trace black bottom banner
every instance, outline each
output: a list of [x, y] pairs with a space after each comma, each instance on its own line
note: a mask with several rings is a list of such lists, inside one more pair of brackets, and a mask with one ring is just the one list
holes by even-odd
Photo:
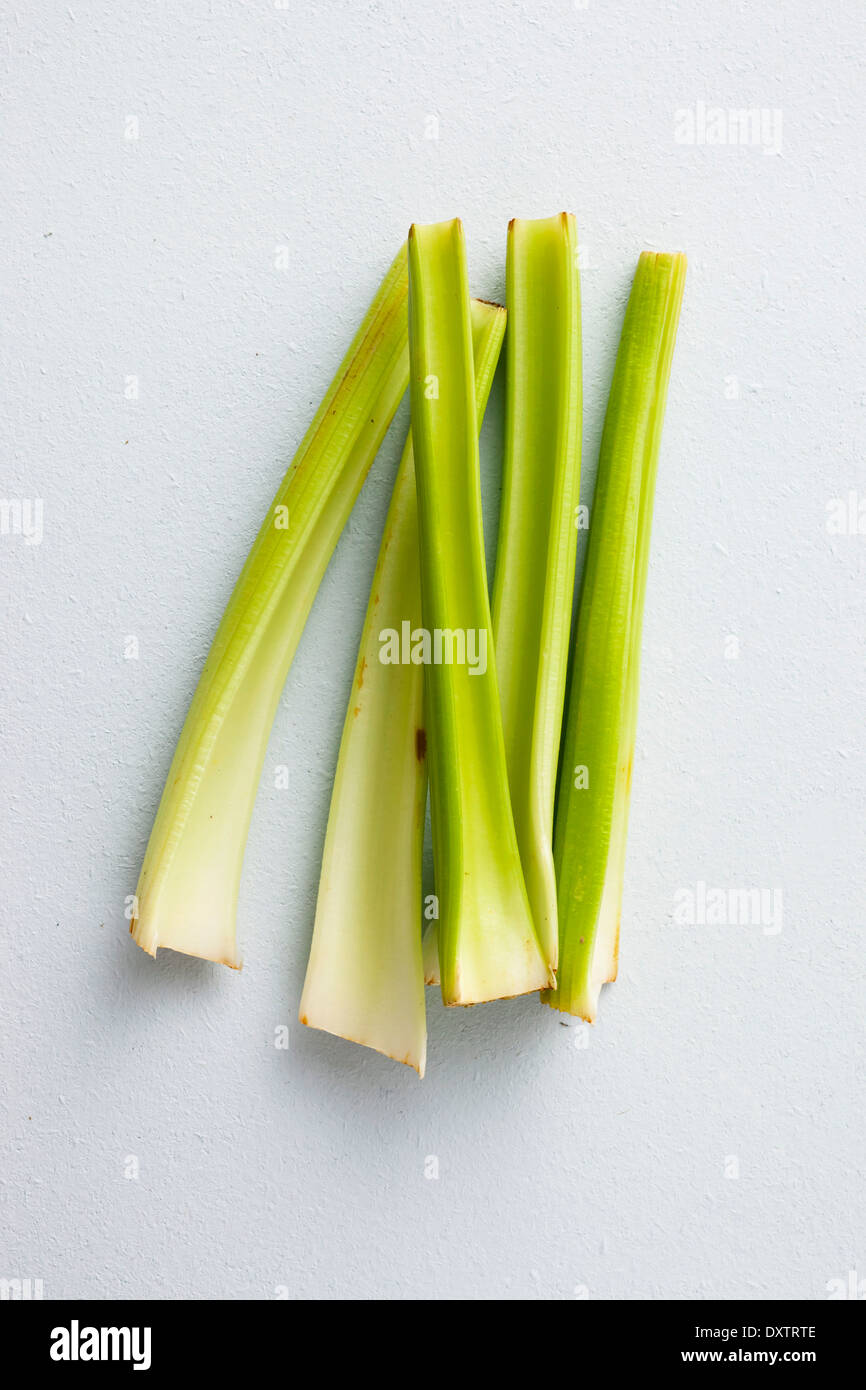
[[[439, 1346], [446, 1324], [439, 1317], [420, 1327], [413, 1318], [395, 1325], [393, 1311], [380, 1326], [370, 1305], [363, 1305], [363, 1339], [357, 1336], [352, 1312], [341, 1311], [323, 1342], [321, 1328], [307, 1332], [304, 1313], [296, 1305], [277, 1302], [29, 1302], [0, 1300], [0, 1325], [21, 1369], [59, 1376], [97, 1376], [107, 1369], [114, 1373], [192, 1373], [242, 1377], [268, 1356], [289, 1373], [306, 1370], [304, 1362], [321, 1350], [326, 1359], [322, 1369], [334, 1375], [342, 1352], [351, 1371], [394, 1356], [398, 1342], [417, 1340], [419, 1359], [428, 1365], [454, 1358], [453, 1332]], [[667, 1374], [677, 1367], [687, 1373], [707, 1367], [808, 1367], [827, 1375], [850, 1368], [863, 1331], [862, 1309], [849, 1302], [577, 1302], [564, 1317], [560, 1312], [526, 1323], [519, 1339], [542, 1364], [546, 1355], [581, 1378], [588, 1368]], [[483, 1326], [484, 1370], [514, 1372], [514, 1306], [479, 1302], [469, 1305], [474, 1337]], [[303, 1359], [297, 1359], [299, 1333], [303, 1338]]]

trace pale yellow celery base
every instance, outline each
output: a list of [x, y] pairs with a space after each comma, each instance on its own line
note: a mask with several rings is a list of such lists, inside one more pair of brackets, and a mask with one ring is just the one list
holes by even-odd
[[[502, 920], [499, 914], [487, 914], [477, 911], [478, 933], [467, 934], [461, 946], [461, 957], [454, 974], [451, 997], [446, 1001], [448, 1006], [467, 1006], [521, 995], [555, 987], [555, 976], [540, 955], [534, 929], [517, 938], [512, 935], [506, 943], [508, 950], [493, 950], [483, 944], [483, 934], [502, 937]], [[523, 922], [526, 913], [521, 909], [514, 919]]]
[[[460, 936], [460, 945], [447, 976], [449, 987], [445, 1004], [463, 1006], [521, 995], [555, 985], [555, 975], [541, 950], [530, 911], [522, 872], [514, 872], [513, 860], [503, 855], [496, 828], [488, 824], [484, 805], [477, 798], [477, 786], [469, 781], [463, 812], [463, 872], [455, 876], [457, 897], [453, 910], [457, 921], [465, 925]], [[440, 971], [443, 981], [447, 978], [440, 960]]]
[[464, 1006], [516, 996], [555, 986], [555, 974], [542, 951], [529, 908], [522, 872], [515, 873], [510, 859], [503, 858], [495, 829], [487, 825], [484, 806], [476, 801], [474, 784], [470, 783], [464, 811], [464, 872], [458, 876], [456, 919], [466, 925], [460, 936], [460, 946], [449, 974], [449, 991], [445, 1003], [450, 1006]]
[[[268, 626], [255, 664], [249, 669], [234, 698], [231, 718], [222, 722], [207, 757], [189, 780], [194, 790], [186, 799], [182, 849], [173, 835], [157, 863], [148, 849], [139, 881], [136, 910], [130, 929], [133, 939], [152, 956], [160, 946], [241, 969], [242, 960], [236, 945], [236, 916], [243, 857], [261, 768], [278, 702], [307, 612], [297, 615], [297, 595], [286, 595]], [[280, 652], [291, 632], [291, 650]], [[292, 613], [300, 617], [292, 632]], [[251, 767], [255, 767], [255, 781], [250, 780]]]
[[[386, 525], [347, 716], [328, 826], [314, 931], [299, 1015], [302, 1023], [366, 1046], [414, 1068], [423, 1078], [426, 1059], [426, 1032], [421, 935], [418, 925], [426, 779], [418, 770], [424, 766], [423, 677], [421, 669], [380, 663], [378, 633], [389, 628], [399, 631], [405, 614], [421, 615], [420, 580], [418, 564], [415, 483], [410, 436], [398, 472]], [[357, 827], [357, 816], [375, 816], [376, 805], [412, 807], [411, 814]]]

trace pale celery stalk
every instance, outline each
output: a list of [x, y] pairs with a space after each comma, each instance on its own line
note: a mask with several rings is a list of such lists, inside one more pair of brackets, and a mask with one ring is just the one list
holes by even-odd
[[410, 380], [418, 505], [423, 622], [432, 642], [439, 638], [443, 659], [425, 668], [425, 701], [430, 767], [434, 862], [439, 909], [439, 946], [442, 995], [445, 1004], [468, 1004], [528, 992], [553, 982], [533, 925], [519, 855], [508, 790], [505, 751], [495, 671], [483, 544], [470, 306], [464, 240], [459, 220], [430, 226], [413, 226], [409, 235], [409, 304]]
[[406, 248], [394, 260], [303, 441], [267, 515], [235, 587], [208, 656], [172, 762], [140, 875], [131, 931], [138, 944], [153, 955], [160, 945], [239, 968], [235, 923], [240, 876], [249, 823], [273, 717], [301, 632], [337, 539], [408, 382]]
[[557, 988], [542, 995], [550, 1005], [593, 1022], [602, 983], [615, 976], [629, 799], [637, 713], [641, 627], [648, 561], [653, 495], [669, 375], [685, 275], [685, 256], [644, 253], [640, 258], [626, 313], [603, 433], [585, 577], [581, 595], [556, 812], [554, 852], [557, 873], [560, 950]]
[[[389, 636], [417, 633], [422, 624], [415, 473], [410, 432], [398, 470], [373, 581], [342, 738], [327, 828], [315, 923], [300, 1011], [301, 1022], [365, 1045], [415, 1068], [423, 1077], [426, 1057], [426, 1028], [421, 938], [421, 867], [427, 787], [426, 736], [423, 713], [423, 666], [410, 661], [384, 662]], [[478, 425], [480, 429], [505, 330], [506, 311], [498, 305], [472, 300], [472, 324]]]
[[582, 401], [580, 303], [576, 220], [564, 213], [544, 220], [512, 220], [508, 230], [507, 275], [508, 332], [506, 343], [507, 379], [503, 490], [492, 608], [493, 630], [510, 791], [519, 848], [536, 929], [549, 966], [556, 969], [558, 950], [556, 887], [552, 842], [555, 792], [572, 614], [579, 496]]

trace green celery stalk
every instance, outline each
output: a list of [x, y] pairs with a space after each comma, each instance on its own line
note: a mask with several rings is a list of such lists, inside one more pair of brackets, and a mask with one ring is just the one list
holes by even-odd
[[[425, 1074], [426, 1026], [421, 946], [422, 852], [427, 789], [426, 740], [423, 711], [423, 666], [409, 662], [382, 661], [391, 634], [416, 633], [422, 622], [415, 473], [411, 431], [397, 473], [371, 591], [341, 744], [328, 821], [314, 930], [300, 1009], [301, 1022], [373, 1048]], [[500, 306], [473, 299], [472, 320], [477, 415], [480, 428], [505, 333], [506, 313]]]
[[608, 961], [606, 983], [615, 980], [617, 973], [627, 836], [639, 700], [641, 636], [648, 568], [656, 476], [669, 379], [686, 271], [686, 257], [680, 257], [673, 271], [675, 282], [666, 304], [666, 319], [658, 367], [658, 388], [653, 405], [651, 430], [647, 448], [647, 465], [643, 472], [635, 565], [628, 663], [628, 679], [624, 717], [622, 752], [619, 763], [614, 808], [610, 854], [599, 918], [600, 940], [604, 943]]
[[549, 966], [556, 969], [558, 950], [556, 887], [552, 842], [555, 792], [572, 614], [579, 496], [582, 400], [579, 273], [577, 263], [577, 231], [574, 216], [565, 213], [540, 220], [513, 220], [508, 227], [507, 296], [508, 307], [506, 420], [502, 502], [492, 609], [494, 640], [510, 791], [519, 848], [536, 929]]
[[669, 376], [686, 270], [684, 255], [641, 254], [625, 317], [602, 439], [586, 569], [580, 601], [556, 812], [554, 853], [557, 876], [560, 949], [557, 988], [542, 995], [550, 1005], [593, 1022], [602, 983], [616, 976], [627, 826], [638, 703], [640, 645], [655, 481]]
[[434, 660], [425, 671], [425, 702], [430, 766], [434, 861], [439, 908], [439, 947], [442, 996], [445, 1004], [470, 1004], [532, 991], [554, 982], [534, 929], [520, 860], [508, 789], [504, 740], [496, 680], [483, 543], [470, 304], [462, 226], [458, 220], [411, 228], [409, 236], [409, 311], [410, 381], [418, 505], [423, 623], [432, 644], [438, 638], [452, 656], [463, 640], [465, 661]]
[[162, 946], [240, 968], [234, 928], [241, 870], [251, 814], [273, 717], [307, 616], [337, 540], [408, 382], [406, 251], [403, 247], [393, 262], [284, 479], [238, 579], [210, 651], [175, 752], [142, 867], [130, 931], [138, 944], [152, 955]]

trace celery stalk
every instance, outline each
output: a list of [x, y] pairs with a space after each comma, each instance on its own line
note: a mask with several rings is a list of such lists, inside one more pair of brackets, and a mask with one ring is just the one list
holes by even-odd
[[464, 239], [459, 220], [411, 228], [409, 236], [409, 311], [410, 379], [418, 506], [423, 622], [431, 643], [440, 642], [440, 658], [425, 668], [425, 700], [430, 766], [434, 861], [439, 905], [439, 947], [442, 996], [445, 1004], [469, 1004], [531, 991], [554, 982], [535, 934], [520, 861], [508, 789], [504, 740], [495, 671], [483, 543], [471, 322]]
[[638, 718], [641, 636], [648, 567], [656, 476], [668, 386], [686, 270], [686, 257], [677, 257], [678, 264], [672, 268], [674, 282], [666, 304], [666, 317], [658, 366], [658, 387], [654, 403], [647, 452], [647, 463], [642, 476], [628, 659], [628, 680], [623, 727], [622, 753], [619, 761], [613, 818], [610, 856], [600, 910], [599, 929], [603, 955], [609, 960], [605, 982], [616, 980], [633, 765]]
[[[383, 635], [416, 632], [422, 624], [415, 473], [410, 432], [396, 478], [372, 586], [342, 739], [327, 828], [315, 923], [300, 1011], [301, 1022], [365, 1045], [413, 1067], [423, 1076], [426, 1056], [426, 1028], [421, 937], [421, 866], [427, 786], [426, 741], [423, 712], [423, 666], [410, 662], [383, 662]], [[477, 414], [480, 428], [505, 332], [505, 311], [498, 305], [472, 300], [472, 322]]]
[[492, 609], [494, 641], [511, 798], [519, 848], [536, 929], [548, 963], [556, 969], [558, 949], [556, 886], [552, 845], [554, 804], [573, 603], [582, 424], [580, 306], [575, 217], [565, 213], [544, 220], [512, 220], [508, 234], [507, 271], [508, 316], [506, 420], [502, 502]]
[[242, 862], [251, 814], [273, 717], [301, 632], [337, 539], [408, 382], [407, 323], [407, 259], [404, 247], [394, 260], [278, 492], [239, 577], [209, 653], [172, 762], [141, 871], [131, 929], [134, 940], [152, 955], [160, 945], [239, 968], [234, 925]]
[[542, 995], [551, 1006], [594, 1021], [602, 982], [615, 977], [630, 789], [637, 716], [641, 628], [647, 573], [654, 487], [671, 362], [685, 277], [685, 256], [644, 253], [640, 258], [625, 317], [602, 440], [586, 570], [580, 602], [556, 813], [554, 852], [557, 875], [560, 948], [557, 988]]

